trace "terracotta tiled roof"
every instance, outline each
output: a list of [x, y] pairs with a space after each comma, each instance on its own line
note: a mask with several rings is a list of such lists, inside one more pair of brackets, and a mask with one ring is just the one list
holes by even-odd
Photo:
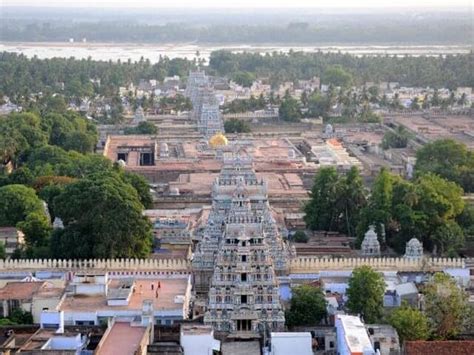
[[33, 295], [39, 290], [47, 284], [43, 281], [39, 282], [11, 282], [7, 283], [4, 287], [0, 289], [0, 300], [7, 300], [11, 299], [24, 300], [32, 299]]
[[424, 355], [428, 354], [435, 355], [469, 355], [474, 354], [474, 341], [468, 340], [470, 341], [409, 341], [405, 343], [405, 355]]

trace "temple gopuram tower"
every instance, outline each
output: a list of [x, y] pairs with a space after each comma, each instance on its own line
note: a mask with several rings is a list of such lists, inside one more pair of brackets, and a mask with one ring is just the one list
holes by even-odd
[[213, 205], [202, 241], [198, 245], [193, 261], [193, 270], [196, 293], [206, 293], [208, 297], [208, 304], [204, 322], [213, 326], [215, 330], [242, 333], [257, 333], [263, 330], [280, 331], [284, 326], [284, 315], [279, 298], [278, 275], [288, 275], [289, 263], [294, 252], [283, 239], [271, 211], [268, 201], [266, 182], [258, 180], [249, 158], [233, 157], [225, 159], [223, 169], [213, 185]]

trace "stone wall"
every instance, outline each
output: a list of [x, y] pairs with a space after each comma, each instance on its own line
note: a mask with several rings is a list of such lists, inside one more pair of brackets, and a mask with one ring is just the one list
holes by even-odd
[[101, 259], [79, 260], [36, 259], [28, 260], [23, 260], [0, 260], [0, 271], [7, 270], [14, 270], [18, 271], [25, 270], [71, 270], [75, 271], [86, 270], [134, 271], [138, 270], [143, 271], [190, 271], [190, 263], [184, 259]]
[[[79, 260], [35, 259], [25, 260], [0, 260], [0, 271], [53, 270], [79, 271], [83, 270], [132, 271], [191, 271], [191, 263], [184, 259], [101, 259]], [[469, 259], [437, 258], [410, 259], [404, 258], [330, 258], [308, 257], [298, 257], [290, 261], [290, 273], [316, 273], [323, 270], [351, 270], [357, 266], [368, 265], [377, 270], [416, 271], [440, 271], [447, 268], [465, 268], [467, 263], [474, 261]]]
[[396, 258], [329, 258], [307, 257], [300, 257], [290, 261], [290, 273], [315, 273], [324, 270], [351, 270], [358, 266], [367, 265], [379, 271], [389, 270], [404, 271], [440, 271], [447, 268], [465, 268], [465, 263], [464, 259], [456, 258], [428, 258], [418, 259]]

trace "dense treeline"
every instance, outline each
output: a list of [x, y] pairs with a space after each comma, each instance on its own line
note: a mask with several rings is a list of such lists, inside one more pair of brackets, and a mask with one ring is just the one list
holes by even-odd
[[[337, 80], [350, 79], [351, 84], [361, 84], [367, 81], [396, 81], [405, 86], [436, 87], [455, 88], [461, 86], [474, 86], [474, 53], [463, 55], [440, 57], [406, 57], [402, 58], [384, 57], [356, 57], [348, 54], [332, 53], [310, 53], [292, 52], [288, 54], [278, 53], [263, 55], [248, 53], [234, 54], [223, 51], [212, 52], [207, 72], [232, 78], [247, 73], [256, 76], [267, 77], [274, 87], [285, 81], [293, 81], [320, 76], [323, 80], [334, 81], [334, 75], [338, 74]], [[121, 62], [67, 59], [60, 58], [48, 59], [28, 58], [23, 55], [2, 52], [0, 56], [0, 93], [8, 96], [14, 102], [24, 103], [31, 94], [40, 92], [44, 94], [60, 92], [70, 99], [75, 99], [97, 95], [113, 98], [118, 92], [118, 88], [132, 83], [138, 84], [141, 79], [154, 79], [161, 80], [166, 76], [178, 75], [185, 78], [191, 69], [196, 68], [196, 62], [183, 59], [171, 59], [164, 57], [155, 65], [144, 59], [137, 62]], [[343, 74], [349, 74], [344, 77], [340, 77], [341, 68]]]
[[31, 112], [23, 113], [12, 113], [6, 119], [0, 118], [0, 163], [6, 163], [11, 162], [15, 165], [19, 165], [27, 159], [30, 154], [35, 154], [39, 148], [49, 144], [60, 147], [66, 150], [76, 151], [82, 153], [92, 152], [94, 148], [98, 138], [96, 127], [85, 118], [76, 113], [66, 110], [66, 105], [62, 96], [57, 96], [41, 100], [35, 104], [35, 108]]
[[276, 85], [284, 81], [294, 81], [304, 79], [309, 79], [315, 76], [322, 77], [324, 83], [324, 75], [328, 74], [327, 69], [336, 66], [343, 68], [352, 75], [355, 84], [362, 84], [369, 81], [376, 82], [388, 81], [397, 82], [404, 86], [433, 87], [442, 87], [455, 88], [461, 86], [474, 86], [474, 52], [464, 55], [449, 55], [445, 57], [391, 57], [387, 56], [367, 57], [357, 57], [349, 54], [317, 52], [313, 53], [291, 52], [287, 54], [281, 53], [275, 53], [263, 55], [250, 53], [231, 53], [227, 51], [217, 51], [212, 53], [209, 64], [210, 68], [218, 74], [230, 76], [238, 72], [250, 72], [262, 77], [269, 77], [271, 85]]
[[89, 41], [102, 42], [133, 42], [156, 43], [185, 42], [212, 43], [284, 43], [323, 44], [346, 43], [352, 44], [383, 43], [422, 44], [469, 44], [467, 37], [461, 34], [469, 32], [471, 24], [468, 16], [459, 16], [453, 21], [447, 21], [442, 18], [419, 18], [415, 20], [408, 18], [397, 21], [390, 19], [384, 22], [380, 17], [360, 21], [334, 21], [323, 24], [298, 23], [266, 24], [251, 25], [247, 24], [231, 24], [193, 25], [182, 23], [171, 23], [163, 25], [155, 25], [106, 21], [96, 22], [48, 23], [12, 20], [4, 20], [0, 26], [0, 41], [67, 41], [70, 37], [79, 40], [86, 37]]
[[[29, 112], [15, 113], [0, 118], [0, 226], [14, 226], [23, 231], [25, 235], [26, 246], [17, 250], [13, 257], [43, 258], [47, 257], [64, 258], [83, 258], [146, 257], [151, 249], [151, 224], [142, 214], [143, 209], [151, 207], [152, 201], [148, 184], [144, 178], [138, 175], [126, 172], [118, 165], [104, 157], [93, 153], [97, 140], [96, 128], [78, 114], [67, 111], [61, 96], [46, 98], [44, 106], [38, 105]], [[52, 222], [57, 216], [62, 221], [53, 231]]]
[[436, 174], [444, 178], [457, 183], [468, 193], [474, 193], [474, 152], [469, 150], [466, 145], [450, 139], [442, 139], [427, 144], [417, 151], [416, 157], [417, 159], [415, 167], [415, 171], [419, 175], [429, 172]]
[[240, 113], [250, 111], [254, 111], [261, 110], [265, 108], [267, 103], [262, 94], [257, 99], [253, 95], [248, 99], [237, 99], [226, 103], [222, 108], [224, 113]]
[[465, 237], [472, 237], [472, 231], [474, 226], [473, 209], [462, 200], [463, 189], [454, 182], [445, 179], [427, 170], [418, 170], [416, 179], [409, 182], [382, 169], [368, 192], [365, 188], [357, 169], [353, 168], [345, 175], [338, 174], [334, 168], [321, 168], [315, 178], [310, 201], [305, 208], [305, 221], [309, 229], [315, 230], [338, 231], [356, 237], [359, 245], [370, 225], [375, 226], [382, 246], [392, 248], [399, 253], [403, 253], [407, 241], [414, 237], [423, 242], [425, 249], [440, 255], [454, 256], [464, 247]]
[[31, 58], [21, 55], [4, 52], [0, 54], [0, 93], [8, 96], [13, 102], [20, 102], [31, 94], [42, 92], [43, 94], [60, 92], [69, 98], [89, 97], [96, 94], [111, 97], [118, 93], [118, 88], [132, 83], [138, 84], [141, 79], [152, 79], [163, 80], [165, 76], [178, 75], [182, 77], [187, 75], [190, 70], [195, 67], [195, 62], [182, 59], [169, 59], [165, 57], [155, 64], [151, 64], [149, 60], [144, 59], [137, 62], [113, 62], [95, 61], [90, 59], [78, 60], [71, 58], [67, 59], [61, 58], [45, 59]]
[[251, 132], [251, 128], [250, 126], [247, 122], [238, 119], [232, 118], [224, 123], [225, 133], [247, 133]]

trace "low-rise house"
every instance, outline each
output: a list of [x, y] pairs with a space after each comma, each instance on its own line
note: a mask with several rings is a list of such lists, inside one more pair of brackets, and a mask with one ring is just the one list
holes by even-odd
[[171, 278], [151, 276], [139, 278], [134, 276], [122, 276], [117, 274], [111, 279], [107, 273], [97, 275], [76, 275], [72, 281], [70, 288], [72, 292], [66, 296], [56, 309], [64, 312], [65, 325], [95, 325], [102, 324], [114, 317], [132, 320], [142, 314], [142, 306], [144, 301], [151, 300], [153, 307], [153, 313], [156, 323], [168, 325], [180, 320], [188, 318], [191, 293], [190, 275], [182, 275]]
[[405, 301], [409, 304], [414, 307], [418, 307], [419, 294], [418, 289], [414, 283], [413, 282], [410, 282], [406, 283], [401, 283], [397, 285], [396, 285], [395, 289], [396, 293], [400, 300], [400, 304]]
[[70, 355], [93, 354], [95, 349], [103, 334], [104, 330], [100, 327], [67, 327], [64, 329], [54, 329], [40, 328], [28, 326], [11, 326], [10, 331], [5, 335], [6, 337], [0, 344], [0, 353], [5, 354], [14, 354], [19, 353], [23, 354], [36, 355], [45, 354], [49, 355], [53, 354]]
[[379, 351], [380, 355], [395, 355], [400, 354], [400, 344], [398, 334], [396, 330], [392, 326], [385, 324], [371, 324], [365, 326], [366, 328], [375, 351]]
[[65, 287], [41, 287], [37, 292], [33, 294], [32, 301], [31, 311], [33, 318], [33, 323], [36, 324], [40, 323], [41, 313], [48, 310], [54, 310], [61, 302], [65, 296]]
[[340, 355], [358, 355], [362, 354], [367, 355], [375, 355], [376, 353], [365, 327], [359, 317], [348, 315], [337, 315], [335, 324], [337, 337], [337, 353]]
[[147, 355], [147, 347], [150, 343], [153, 337], [151, 324], [147, 324], [142, 322], [134, 322], [115, 320], [109, 325], [107, 330], [103, 336], [95, 351], [95, 355], [126, 355], [130, 354], [139, 355]]
[[319, 90], [320, 86], [320, 78], [318, 77], [313, 77], [312, 79], [308, 80], [299, 80], [297, 84], [297, 88], [306, 91], [312, 92], [316, 90]]
[[307, 332], [271, 332], [271, 340], [270, 355], [290, 354], [307, 355], [313, 355], [312, 346], [312, 340], [311, 333]]
[[7, 355], [16, 353], [29, 354], [42, 354], [49, 355], [53, 354], [70, 355], [127, 355], [131, 354], [140, 355], [147, 355], [147, 347], [153, 337], [153, 325], [144, 307], [144, 314], [132, 322], [113, 319], [106, 327], [100, 326], [64, 326], [64, 312], [45, 312], [42, 316], [40, 326], [33, 326], [17, 325], [9, 326], [0, 339], [0, 353]]
[[220, 351], [220, 341], [214, 338], [214, 332], [212, 326], [202, 325], [193, 325], [195, 324], [186, 325], [182, 324], [180, 331], [180, 343], [183, 349], [185, 355], [211, 355]]
[[402, 302], [406, 302], [410, 305], [416, 307], [418, 306], [418, 296], [419, 292], [414, 282], [396, 283], [388, 282], [384, 296], [384, 307], [397, 307], [401, 306]]
[[54, 309], [59, 303], [62, 297], [65, 288], [59, 288], [55, 287], [50, 283], [43, 281], [18, 281], [14, 282], [8, 282], [4, 287], [0, 289], [0, 316], [8, 318], [15, 309], [22, 309], [23, 311], [32, 313], [34, 323], [39, 323], [41, 311], [46, 308]]

